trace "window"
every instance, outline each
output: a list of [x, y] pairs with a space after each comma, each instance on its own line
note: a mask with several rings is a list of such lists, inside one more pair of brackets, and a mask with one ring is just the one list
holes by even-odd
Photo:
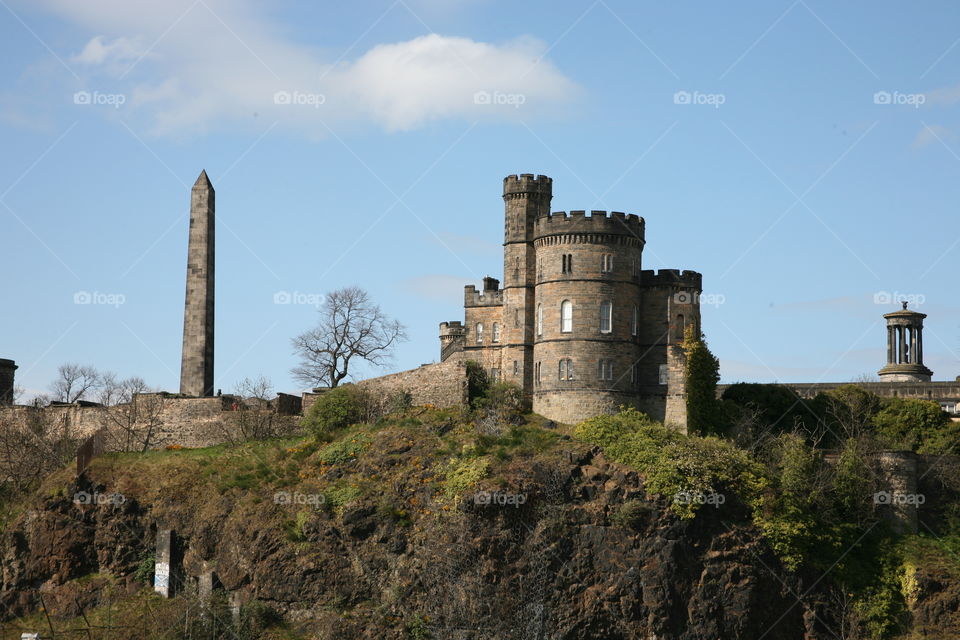
[[571, 359], [568, 358], [559, 360], [559, 380], [574, 380], [573, 368], [573, 364]]
[[638, 365], [634, 363], [631, 367], [631, 383], [636, 384], [639, 378], [638, 373]]
[[600, 306], [600, 333], [610, 333], [612, 330], [612, 302], [608, 301], [603, 301]]
[[572, 254], [562, 254], [562, 273], [567, 274], [572, 273]]
[[601, 380], [613, 380], [613, 361], [608, 359], [601, 359], [598, 363], [598, 378]]
[[519, 328], [520, 326], [520, 311], [518, 307], [514, 312], [514, 324], [515, 328]]
[[537, 274], [538, 280], [543, 278], [543, 260], [539, 258], [537, 266]]
[[519, 375], [519, 363], [516, 359], [513, 362], [513, 375], [515, 376]]
[[482, 323], [478, 323], [476, 326], [476, 344], [483, 344], [484, 338], [483, 334], [484, 330], [484, 327]]
[[496, 343], [500, 342], [500, 324], [496, 322], [493, 325], [492, 342]]
[[543, 311], [542, 304], [538, 304], [537, 309], [536, 327], [536, 331], [537, 335], [543, 335]]
[[639, 313], [639, 309], [637, 305], [634, 305], [633, 310], [632, 316], [631, 333], [632, 336], [638, 336]]
[[665, 364], [661, 364], [659, 368], [659, 384], [664, 385], [668, 384], [668, 366]]
[[674, 341], [681, 341], [684, 339], [685, 325], [685, 319], [682, 314], [678, 314], [675, 321], [674, 326]]
[[535, 382], [538, 386], [541, 381], [541, 363], [536, 361], [535, 366]]
[[567, 333], [572, 332], [572, 323], [573, 317], [572, 308], [572, 302], [568, 300], [564, 300], [561, 304], [561, 322], [560, 331], [563, 333]]
[[490, 373], [490, 377], [493, 382], [496, 382], [500, 380], [500, 369], [498, 368], [491, 368]]
[[613, 257], [612, 254], [602, 254], [601, 257], [601, 273], [608, 273], [612, 272]]

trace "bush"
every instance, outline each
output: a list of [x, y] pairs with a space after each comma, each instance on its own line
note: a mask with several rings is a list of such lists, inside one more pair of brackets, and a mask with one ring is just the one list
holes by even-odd
[[322, 394], [309, 409], [302, 422], [302, 426], [314, 435], [319, 441], [330, 441], [337, 432], [353, 424], [364, 421], [368, 416], [371, 403], [367, 392], [353, 385], [346, 385], [329, 390]]
[[603, 447], [606, 455], [618, 462], [631, 466], [644, 474], [646, 487], [649, 491], [672, 499], [671, 510], [684, 519], [692, 518], [702, 503], [700, 497], [719, 494], [728, 489], [736, 492], [746, 501], [752, 504], [759, 500], [759, 494], [765, 485], [762, 467], [745, 452], [718, 438], [686, 436], [651, 420], [645, 415], [631, 408], [612, 416], [598, 416], [580, 423], [575, 429], [575, 436], [579, 439]]
[[883, 401], [883, 407], [874, 417], [874, 423], [878, 440], [882, 446], [897, 449], [905, 449], [921, 453], [941, 454], [956, 453], [960, 444], [960, 424], [952, 422], [949, 417], [936, 402], [921, 399], [899, 398], [888, 398]]
[[617, 512], [610, 516], [610, 520], [613, 525], [624, 528], [631, 529], [639, 529], [652, 510], [649, 506], [637, 500], [628, 500], [622, 504]]

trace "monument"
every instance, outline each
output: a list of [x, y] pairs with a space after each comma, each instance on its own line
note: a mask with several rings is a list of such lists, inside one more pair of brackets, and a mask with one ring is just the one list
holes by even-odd
[[192, 189], [186, 284], [180, 394], [199, 397], [213, 395], [214, 357], [214, 304], [215, 238], [215, 191], [204, 169], [199, 176]]

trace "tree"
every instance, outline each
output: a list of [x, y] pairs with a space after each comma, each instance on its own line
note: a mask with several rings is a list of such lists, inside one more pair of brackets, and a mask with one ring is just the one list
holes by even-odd
[[716, 396], [716, 388], [719, 381], [719, 362], [709, 349], [701, 334], [691, 325], [686, 326], [682, 348], [686, 357], [685, 374], [685, 385], [688, 425], [703, 434], [718, 433], [723, 430], [721, 408]]
[[76, 364], [69, 363], [61, 365], [58, 369], [58, 378], [50, 385], [56, 401], [73, 403], [83, 399], [85, 395], [96, 390], [101, 383], [101, 375], [93, 366], [83, 366]]
[[405, 328], [401, 323], [386, 316], [377, 305], [371, 301], [366, 291], [357, 287], [347, 287], [328, 294], [320, 311], [320, 319], [318, 325], [293, 339], [294, 353], [300, 357], [300, 364], [291, 370], [295, 378], [309, 385], [335, 387], [350, 376], [350, 367], [356, 361], [365, 361], [375, 366], [382, 366], [389, 362], [396, 343], [407, 339]]

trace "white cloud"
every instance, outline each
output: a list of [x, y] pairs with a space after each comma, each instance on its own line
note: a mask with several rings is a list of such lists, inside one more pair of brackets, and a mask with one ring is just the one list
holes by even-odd
[[943, 141], [951, 140], [954, 136], [953, 132], [945, 126], [933, 124], [935, 125], [927, 125], [921, 128], [912, 142], [912, 148], [922, 148], [931, 144]]
[[275, 120], [297, 132], [323, 137], [327, 126], [372, 123], [389, 131], [409, 130], [439, 119], [512, 121], [529, 120], [554, 113], [576, 95], [577, 87], [544, 57], [548, 49], [543, 42], [527, 37], [497, 44], [432, 33], [406, 41], [377, 45], [339, 61], [335, 54], [283, 38], [251, 1], [207, 0], [193, 3], [178, 0], [141, 6], [115, 0], [88, 0], [81, 11], [73, 0], [41, 0], [54, 12], [97, 34], [68, 60], [78, 74], [85, 74], [82, 86], [72, 88], [127, 95], [124, 109], [159, 134], [185, 135], [214, 128], [253, 125], [258, 129]]
[[113, 62], [117, 63], [132, 62], [144, 55], [145, 51], [141, 44], [125, 37], [119, 37], [110, 42], [104, 42], [104, 36], [96, 36], [90, 40], [79, 54], [71, 57], [69, 61], [87, 65], [107, 64]]

